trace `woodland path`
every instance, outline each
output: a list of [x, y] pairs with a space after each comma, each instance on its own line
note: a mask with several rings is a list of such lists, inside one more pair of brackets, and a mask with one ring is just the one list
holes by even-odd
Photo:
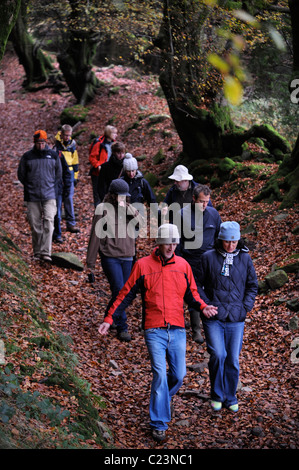
[[[140, 328], [140, 298], [136, 299], [128, 311], [129, 325], [134, 339], [129, 343], [120, 343], [112, 332], [106, 337], [100, 337], [97, 330], [109, 297], [109, 287], [98, 261], [95, 285], [86, 282], [86, 272], [76, 272], [32, 261], [31, 237], [23, 203], [23, 186], [17, 183], [17, 167], [21, 155], [32, 146], [32, 135], [37, 128], [45, 129], [50, 137], [54, 137], [59, 125], [59, 115], [66, 106], [74, 104], [71, 94], [52, 95], [48, 89], [29, 94], [22, 91], [23, 72], [13, 54], [6, 54], [0, 68], [5, 84], [5, 104], [1, 104], [0, 148], [1, 168], [0, 223], [22, 250], [25, 261], [29, 264], [33, 279], [38, 283], [38, 291], [53, 329], [71, 335], [74, 342], [73, 348], [79, 359], [78, 373], [91, 384], [92, 392], [106, 399], [107, 408], [98, 412], [101, 418], [113, 432], [113, 446], [123, 449], [288, 449], [298, 447], [298, 401], [298, 366], [291, 361], [291, 342], [297, 336], [287, 328], [292, 314], [284, 305], [274, 305], [279, 298], [293, 298], [296, 280], [291, 275], [289, 283], [279, 290], [258, 297], [254, 308], [246, 321], [243, 349], [241, 355], [240, 389], [238, 393], [240, 410], [235, 416], [225, 410], [213, 414], [209, 405], [208, 357], [205, 344], [199, 346], [192, 341], [190, 328], [187, 332], [187, 358], [188, 372], [181, 390], [175, 398], [176, 414], [169, 427], [167, 441], [157, 445], [151, 438], [148, 415], [151, 372], [146, 348]], [[180, 149], [180, 142], [169, 120], [156, 126], [155, 133], [145, 122], [128, 132], [128, 127], [135, 122], [142, 113], [169, 113], [164, 99], [156, 96], [157, 82], [148, 77], [134, 80], [130, 71], [121, 67], [102, 69], [98, 76], [120, 90], [112, 94], [105, 85], [90, 108], [88, 121], [81, 125], [82, 132], [79, 137], [80, 181], [76, 189], [75, 204], [81, 233], [77, 235], [64, 232], [65, 242], [62, 246], [53, 246], [53, 251], [69, 251], [75, 253], [84, 263], [93, 212], [91, 185], [88, 175], [88, 144], [91, 131], [100, 132], [109, 120], [117, 126], [120, 139], [127, 143], [127, 150], [135, 156], [147, 155], [140, 165], [140, 170], [159, 173], [174, 161]], [[215, 205], [225, 201], [220, 213], [223, 220], [236, 220], [243, 224], [259, 209], [263, 211], [263, 217], [256, 219], [257, 235], [249, 235], [252, 256], [260, 279], [269, 273], [273, 264], [282, 264], [295, 249], [296, 240], [291, 231], [296, 224], [296, 210], [289, 210], [285, 219], [278, 222], [273, 218], [278, 214], [277, 204], [252, 204], [252, 198], [264, 182], [251, 179], [241, 192], [232, 192], [228, 183], [214, 194]], [[138, 245], [138, 257], [148, 254], [154, 246], [152, 241], [141, 240]], [[160, 148], [165, 152], [166, 158], [163, 164], [155, 166], [151, 160]], [[113, 369], [109, 364], [111, 359], [117, 362], [118, 369]], [[166, 137], [165, 128], [171, 132]]]

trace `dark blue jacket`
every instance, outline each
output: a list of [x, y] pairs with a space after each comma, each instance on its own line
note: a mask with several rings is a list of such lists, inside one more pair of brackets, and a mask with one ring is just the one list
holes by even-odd
[[60, 160], [58, 154], [53, 150], [49, 148], [42, 150], [37, 150], [34, 146], [31, 150], [27, 151], [22, 157], [19, 164], [17, 174], [18, 174], [18, 178], [24, 187], [24, 200], [30, 202], [38, 202], [52, 199], [56, 199], [56, 190], [55, 192], [56, 182], [62, 178], [62, 170]]
[[138, 169], [135, 178], [130, 178], [125, 174], [121, 178], [127, 182], [129, 186], [129, 192], [131, 196], [130, 200], [131, 204], [136, 202], [141, 203], [145, 202], [149, 205], [152, 203], [156, 203], [156, 198], [152, 190], [150, 185]]
[[[200, 258], [203, 253], [214, 248], [219, 231], [221, 222], [221, 218], [217, 210], [213, 207], [207, 206], [202, 215], [202, 217], [195, 217], [195, 207], [194, 203], [192, 203], [182, 209], [180, 213], [181, 217], [181, 235], [180, 242], [175, 253], [183, 257], [188, 261], [192, 268], [197, 266]], [[195, 246], [194, 248], [187, 246], [191, 241]]]
[[[240, 322], [245, 320], [246, 314], [253, 308], [258, 289], [258, 282], [253, 263], [247, 249], [244, 245], [240, 250], [239, 254], [234, 257], [233, 264], [229, 266], [229, 276], [225, 276], [221, 274], [224, 258], [217, 249], [210, 250], [201, 256], [196, 275], [196, 281], [200, 297], [209, 305], [213, 305], [218, 307], [218, 313], [213, 319], [224, 321]], [[206, 318], [202, 315], [203, 322]]]

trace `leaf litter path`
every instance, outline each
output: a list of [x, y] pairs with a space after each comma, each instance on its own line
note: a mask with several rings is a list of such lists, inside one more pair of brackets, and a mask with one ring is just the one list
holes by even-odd
[[[32, 262], [31, 237], [23, 203], [23, 188], [17, 181], [16, 171], [21, 155], [32, 146], [32, 134], [39, 128], [46, 129], [52, 140], [59, 125], [59, 116], [64, 107], [74, 104], [71, 94], [51, 94], [48, 89], [30, 94], [22, 91], [23, 72], [13, 54], [7, 53], [1, 64], [1, 77], [5, 83], [5, 104], [1, 104], [0, 223], [22, 250], [38, 288], [39, 295], [53, 329], [72, 336], [73, 348], [79, 359], [78, 373], [91, 384], [91, 393], [104, 397], [107, 408], [99, 410], [100, 419], [107, 423], [113, 434], [113, 446], [124, 449], [293, 449], [298, 447], [297, 401], [298, 395], [298, 365], [291, 361], [291, 344], [297, 334], [289, 330], [288, 323], [293, 314], [285, 307], [285, 301], [294, 297], [296, 279], [291, 274], [289, 283], [278, 291], [258, 296], [254, 310], [248, 315], [241, 358], [240, 387], [238, 394], [240, 410], [235, 416], [225, 410], [213, 414], [209, 406], [208, 356], [205, 344], [199, 346], [193, 342], [186, 313], [188, 372], [181, 390], [175, 398], [175, 416], [169, 426], [167, 441], [159, 445], [151, 439], [148, 414], [151, 372], [146, 348], [140, 327], [141, 315], [141, 304], [139, 296], [128, 310], [128, 322], [133, 338], [130, 343], [120, 343], [112, 332], [106, 337], [100, 337], [97, 330], [110, 294], [108, 284], [98, 261], [95, 285], [86, 282], [86, 273], [65, 270], [51, 265]], [[61, 247], [53, 246], [53, 251], [69, 251], [75, 253], [84, 263], [93, 212], [92, 195], [88, 172], [88, 152], [89, 136], [92, 131], [100, 132], [108, 121], [113, 122], [119, 130], [119, 138], [127, 144], [127, 150], [136, 156], [147, 155], [140, 166], [142, 171], [160, 173], [175, 160], [181, 146], [170, 120], [156, 126], [155, 133], [148, 127], [146, 116], [151, 113], [169, 113], [164, 99], [156, 97], [157, 83], [150, 76], [134, 80], [129, 69], [115, 67], [96, 71], [100, 78], [110, 85], [101, 87], [101, 93], [90, 106], [89, 119], [80, 126], [79, 146], [80, 164], [80, 181], [76, 189], [75, 206], [81, 231], [79, 235], [64, 233], [65, 241]], [[251, 200], [263, 183], [257, 179], [248, 181], [241, 192], [232, 192], [229, 183], [214, 193], [215, 205], [224, 203], [220, 212], [223, 220], [237, 220], [245, 227], [254, 218], [257, 234], [247, 235], [259, 279], [263, 279], [275, 263], [280, 265], [289, 260], [297, 247], [295, 237], [291, 232], [298, 220], [295, 209], [286, 211], [286, 218], [280, 221], [273, 219], [279, 213], [277, 204], [253, 204]], [[138, 257], [148, 255], [154, 246], [152, 240], [138, 242]], [[162, 165], [155, 166], [151, 159], [162, 148], [167, 158]], [[119, 87], [117, 93], [108, 92], [110, 86]], [[285, 299], [279, 306], [274, 304], [278, 299]], [[111, 360], [115, 360], [118, 369], [112, 367]], [[47, 387], [43, 386], [42, 393], [47, 394]], [[166, 138], [165, 129], [170, 131]]]

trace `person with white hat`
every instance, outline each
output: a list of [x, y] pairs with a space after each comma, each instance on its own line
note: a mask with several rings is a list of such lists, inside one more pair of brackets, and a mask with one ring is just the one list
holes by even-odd
[[112, 305], [99, 329], [99, 333], [105, 335], [112, 324], [112, 316], [119, 311], [129, 306], [136, 296], [137, 292], [141, 292], [143, 309], [142, 315], [144, 334], [151, 362], [153, 377], [152, 381], [149, 411], [153, 438], [158, 441], [164, 441], [172, 412], [171, 400], [181, 386], [186, 372], [186, 362], [185, 358], [186, 346], [186, 337], [184, 315], [184, 302], [200, 311], [209, 318], [217, 313], [217, 309], [213, 306], [208, 306], [203, 302], [198, 293], [190, 265], [181, 257], [175, 256], [175, 250], [179, 241], [179, 234], [177, 226], [170, 224], [163, 224], [158, 229], [156, 241], [157, 246], [150, 255], [138, 260], [135, 264], [128, 280]]
[[244, 242], [241, 238], [239, 224], [234, 221], [228, 221], [221, 224], [217, 243], [215, 248], [203, 254], [200, 259], [196, 279], [198, 291], [207, 304], [218, 306], [218, 313], [211, 319], [201, 314], [207, 345], [207, 349], [210, 355], [209, 366], [209, 371], [211, 387], [211, 406], [214, 411], [219, 411], [223, 406], [233, 412], [238, 412], [238, 401], [236, 396], [239, 374], [239, 359], [243, 338], [244, 324], [247, 313], [253, 308], [258, 289], [258, 282], [253, 263]]
[[[168, 178], [174, 181], [174, 184], [171, 186], [166, 195], [163, 202], [166, 206], [162, 209], [162, 214], [166, 215], [167, 211], [166, 207], [168, 206], [168, 208], [174, 203], [178, 204], [179, 208], [183, 208], [183, 204], [188, 204], [192, 202], [192, 197], [194, 188], [199, 184], [193, 180], [193, 176], [189, 172], [187, 168], [183, 165], [179, 165], [175, 167], [172, 176], [171, 174]], [[169, 211], [169, 222], [173, 222], [173, 215], [172, 211]], [[211, 200], [208, 205], [212, 206]]]
[[156, 198], [152, 190], [150, 185], [138, 168], [138, 164], [137, 159], [133, 157], [131, 153], [126, 153], [123, 162], [123, 175], [120, 177], [127, 182], [129, 186], [129, 192], [131, 196], [131, 203], [146, 203], [150, 206], [151, 202], [152, 203], [156, 204]]

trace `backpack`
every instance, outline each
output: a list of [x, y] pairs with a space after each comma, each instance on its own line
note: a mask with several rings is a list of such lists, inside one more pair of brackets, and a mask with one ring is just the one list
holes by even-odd
[[89, 154], [90, 154], [93, 148], [96, 143], [100, 142], [100, 144], [104, 141], [105, 137], [103, 134], [102, 136], [100, 136], [96, 138], [94, 138], [89, 147]]

